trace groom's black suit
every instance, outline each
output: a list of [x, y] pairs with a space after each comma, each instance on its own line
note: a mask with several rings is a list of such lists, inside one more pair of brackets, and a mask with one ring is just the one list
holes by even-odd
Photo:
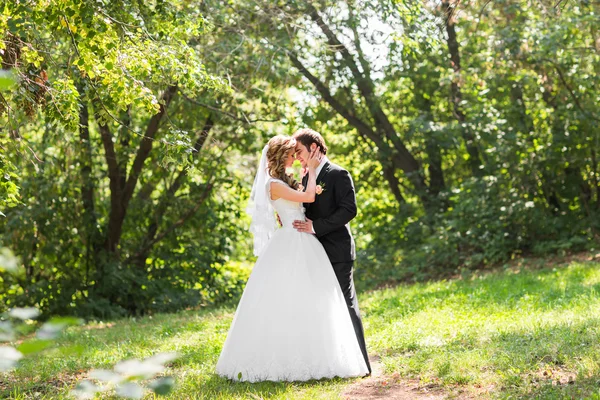
[[[346, 301], [359, 344], [370, 373], [371, 371], [364, 336], [364, 332], [353, 280], [353, 263], [355, 259], [355, 244], [348, 223], [356, 216], [357, 212], [355, 193], [353, 182], [348, 171], [330, 162], [326, 162], [317, 176], [317, 184], [322, 186], [323, 192], [316, 196], [315, 202], [304, 204], [307, 218], [313, 221], [313, 228], [317, 238], [322, 244], [331, 262]], [[303, 186], [307, 187], [308, 173], [303, 179]]]

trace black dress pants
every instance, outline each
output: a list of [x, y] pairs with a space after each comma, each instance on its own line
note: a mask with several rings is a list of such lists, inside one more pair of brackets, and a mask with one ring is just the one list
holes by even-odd
[[348, 262], [332, 263], [333, 268], [339, 283], [342, 292], [345, 298], [360, 348], [363, 354], [363, 355], [370, 374], [371, 372], [371, 368], [366, 347], [364, 335], [364, 331], [359, 309], [353, 278], [353, 261]]

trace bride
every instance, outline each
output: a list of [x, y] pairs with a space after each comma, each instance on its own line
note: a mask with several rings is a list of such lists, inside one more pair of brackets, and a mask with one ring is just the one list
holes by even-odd
[[[303, 381], [322, 378], [363, 376], [369, 373], [353, 327], [345, 300], [327, 255], [317, 238], [310, 234], [296, 231], [292, 226], [293, 220], [304, 219], [303, 203], [314, 202], [316, 194], [316, 168], [319, 164], [319, 152], [311, 153], [308, 163], [309, 178], [305, 192], [293, 177], [285, 172], [294, 162], [295, 139], [279, 135], [272, 138], [263, 150], [251, 196], [251, 204], [248, 210], [252, 217], [251, 230], [254, 235], [254, 251], [258, 258], [238, 306], [216, 368], [217, 374], [234, 380], [254, 382], [261, 381]], [[274, 210], [278, 213], [283, 226], [278, 230]]]

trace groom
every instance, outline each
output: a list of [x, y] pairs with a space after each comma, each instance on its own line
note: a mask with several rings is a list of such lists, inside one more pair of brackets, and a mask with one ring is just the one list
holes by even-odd
[[[356, 335], [370, 374], [371, 370], [365, 343], [363, 326], [360, 315], [356, 293], [353, 280], [353, 263], [355, 259], [355, 244], [348, 224], [356, 215], [357, 211], [354, 186], [351, 178], [348, 172], [339, 166], [332, 163], [326, 158], [327, 147], [321, 135], [312, 129], [304, 128], [295, 132], [293, 136], [296, 140], [296, 157], [301, 163], [304, 168], [311, 151], [318, 151], [322, 154], [321, 162], [316, 170], [317, 178], [317, 195], [314, 203], [305, 203], [306, 215], [306, 221], [294, 220], [294, 226], [298, 231], [315, 234], [318, 239], [322, 244], [331, 262], [347, 304]], [[304, 175], [302, 186], [307, 187], [308, 175]]]

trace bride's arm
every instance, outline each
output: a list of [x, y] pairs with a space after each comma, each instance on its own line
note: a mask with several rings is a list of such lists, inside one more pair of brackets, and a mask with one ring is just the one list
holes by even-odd
[[284, 184], [276, 182], [270, 182], [270, 188], [271, 198], [274, 200], [281, 198], [296, 202], [311, 203], [315, 201], [316, 191], [316, 169], [309, 166], [309, 178], [307, 183], [307, 187], [305, 192], [298, 191]]

